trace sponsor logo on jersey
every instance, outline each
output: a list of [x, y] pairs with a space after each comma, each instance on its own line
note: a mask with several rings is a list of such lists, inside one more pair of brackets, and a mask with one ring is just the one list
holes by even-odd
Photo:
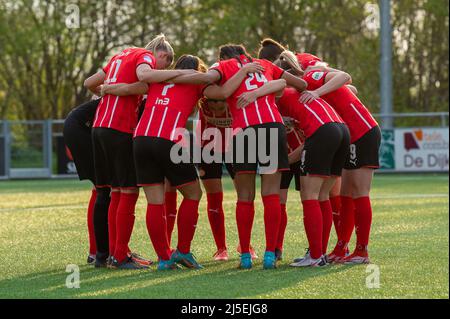
[[147, 55], [145, 55], [144, 58], [144, 60], [150, 63], [153, 63], [153, 61], [151, 57]]
[[319, 80], [324, 76], [324, 72], [315, 72], [312, 74], [312, 78], [315, 80]]

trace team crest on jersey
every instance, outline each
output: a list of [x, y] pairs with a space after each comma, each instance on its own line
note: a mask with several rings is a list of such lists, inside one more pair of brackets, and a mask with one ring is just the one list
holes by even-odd
[[145, 55], [144, 58], [144, 60], [150, 63], [153, 63], [153, 61], [151, 57], [147, 55]]
[[323, 77], [324, 73], [325, 72], [315, 72], [312, 74], [312, 78], [315, 80], [319, 80]]

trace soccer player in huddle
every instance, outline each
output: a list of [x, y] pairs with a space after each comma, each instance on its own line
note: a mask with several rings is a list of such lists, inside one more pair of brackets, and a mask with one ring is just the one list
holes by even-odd
[[[106, 94], [102, 99], [97, 109], [92, 131], [93, 137], [94, 160], [97, 188], [112, 187], [108, 216], [110, 267], [124, 269], [141, 269], [142, 265], [135, 262], [128, 254], [128, 245], [134, 224], [134, 212], [139, 193], [136, 181], [136, 175], [134, 163], [132, 137], [137, 124], [138, 117], [137, 110], [142, 97], [141, 95], [129, 95], [123, 96]], [[147, 90], [147, 85], [139, 81], [142, 69], [147, 66], [154, 82], [164, 81], [172, 77], [182, 74], [181, 70], [165, 70], [172, 62], [174, 53], [172, 48], [163, 35], [152, 40], [145, 48], [128, 48], [113, 57], [106, 67], [85, 81], [85, 86], [97, 93], [101, 84], [128, 83], [139, 82], [143, 95]]]
[[196, 141], [202, 152], [207, 148], [211, 156], [219, 154], [222, 160], [220, 162], [206, 162], [202, 155], [201, 163], [197, 164], [200, 178], [207, 194], [207, 210], [208, 218], [213, 235], [217, 250], [214, 254], [214, 259], [220, 261], [225, 261], [229, 259], [226, 242], [225, 217], [223, 207], [223, 191], [222, 184], [223, 162], [230, 177], [234, 180], [234, 172], [231, 163], [226, 163], [225, 159], [225, 155], [229, 148], [226, 129], [231, 127], [232, 123], [232, 119], [227, 105], [225, 101], [210, 99], [205, 99], [201, 105], [199, 112], [199, 120], [195, 131]]
[[[320, 97], [329, 103], [342, 118], [349, 128], [351, 137], [348, 155], [342, 176], [341, 187], [341, 198], [342, 204], [340, 214], [340, 221], [338, 229], [338, 242], [334, 250], [328, 257], [329, 261], [350, 264], [369, 263], [368, 247], [372, 216], [372, 209], [369, 195], [373, 176], [373, 171], [379, 167], [378, 153], [381, 139], [381, 132], [378, 124], [367, 108], [355, 94], [355, 89], [351, 86], [345, 85], [348, 81], [342, 71], [336, 70], [324, 65], [320, 65], [321, 59], [309, 54], [299, 54], [296, 59], [286, 58], [292, 68], [298, 72], [308, 84], [308, 90], [301, 97], [302, 102], [307, 103]], [[350, 255], [346, 257], [346, 251], [355, 225], [357, 241], [355, 251]], [[293, 54], [286, 52], [286, 57]]]
[[[239, 268], [248, 269], [252, 267], [252, 260], [250, 252], [250, 242], [254, 216], [255, 178], [258, 167], [262, 175], [262, 187], [261, 191], [263, 200], [266, 238], [266, 250], [263, 263], [264, 269], [272, 269], [276, 267], [276, 260], [275, 251], [277, 243], [281, 214], [281, 208], [279, 195], [281, 172], [289, 168], [286, 144], [286, 135], [282, 119], [275, 102], [275, 94], [271, 92], [252, 102], [246, 108], [239, 108], [237, 103], [240, 95], [246, 92], [255, 90], [270, 80], [283, 79], [300, 90], [306, 89], [306, 83], [302, 80], [285, 72], [266, 60], [254, 59], [248, 55], [244, 47], [239, 45], [226, 45], [221, 47], [219, 56], [220, 62], [212, 66], [206, 74], [192, 76], [205, 84], [217, 83], [223, 85], [248, 63], [257, 62], [265, 69], [259, 73], [249, 73], [240, 84], [239, 88], [230, 95], [227, 100], [233, 119], [233, 128], [236, 132], [233, 145], [235, 149], [239, 138], [243, 143], [245, 152], [244, 160], [237, 160], [236, 149], [233, 150], [234, 157], [233, 166], [236, 173], [235, 183], [238, 199], [236, 207], [236, 215], [240, 245], [242, 253]], [[252, 161], [249, 153], [254, 145], [249, 145], [248, 140], [245, 139], [246, 131], [256, 132], [256, 145], [261, 138], [261, 143], [269, 144], [270, 134], [276, 133], [277, 149], [268, 154], [271, 159], [275, 159], [276, 167], [270, 167], [270, 163], [256, 156], [256, 161]], [[209, 86], [204, 92], [207, 97]], [[253, 155], [257, 154], [257, 150], [253, 150]]]

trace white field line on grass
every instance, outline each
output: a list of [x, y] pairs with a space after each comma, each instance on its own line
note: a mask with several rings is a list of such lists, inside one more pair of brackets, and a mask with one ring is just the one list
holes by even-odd
[[[448, 198], [450, 194], [446, 193], [434, 193], [430, 194], [414, 194], [392, 195], [375, 195], [371, 196], [371, 200], [399, 199], [406, 199], [439, 198]], [[86, 205], [68, 205], [67, 206], [61, 205], [57, 205], [53, 208], [51, 205], [43, 207], [31, 207], [9, 208], [4, 208], [0, 209], [0, 213], [4, 213], [8, 212], [19, 211], [23, 212], [32, 210], [33, 211], [43, 211], [51, 209], [68, 210], [82, 209], [86, 209]], [[291, 190], [288, 202], [296, 202], [300, 200], [298, 196], [297, 198]], [[225, 200], [222, 204], [235, 204], [236, 200]]]

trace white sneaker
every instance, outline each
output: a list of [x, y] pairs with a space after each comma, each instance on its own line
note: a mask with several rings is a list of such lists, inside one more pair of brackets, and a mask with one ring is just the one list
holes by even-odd
[[303, 257], [299, 257], [294, 259], [293, 262], [296, 263], [300, 262], [306, 258], [310, 258], [310, 251], [308, 247], [306, 250], [305, 256]]
[[290, 264], [291, 267], [322, 267], [327, 265], [326, 261], [323, 256], [317, 259], [314, 259], [309, 256], [311, 255], [305, 256], [301, 261]]

